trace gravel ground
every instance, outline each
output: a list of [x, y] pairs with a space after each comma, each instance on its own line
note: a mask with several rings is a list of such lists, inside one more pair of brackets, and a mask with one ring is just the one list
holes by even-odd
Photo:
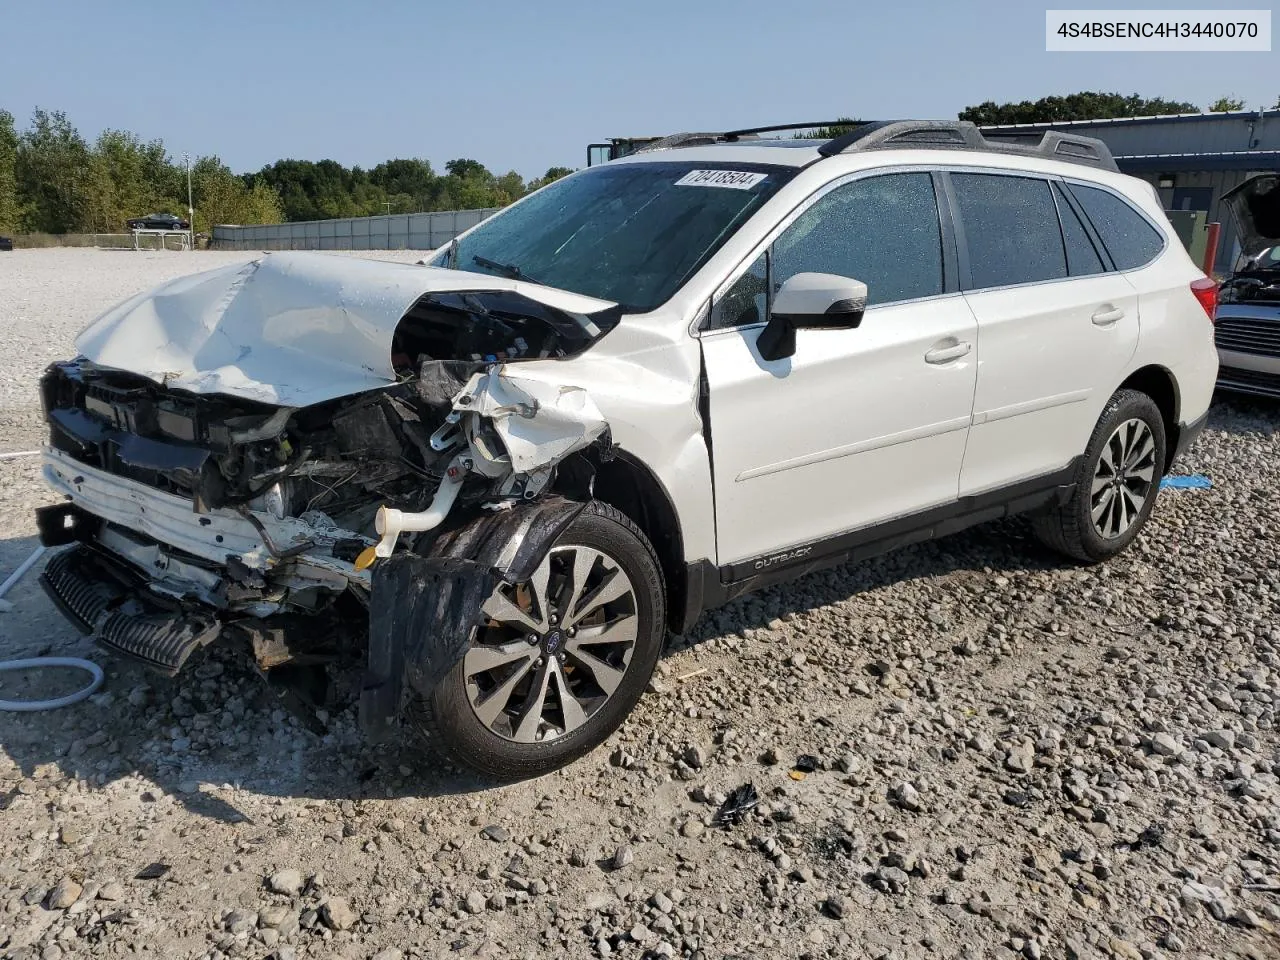
[[[47, 653], [94, 656], [106, 665], [107, 685], [87, 703], [49, 715], [0, 715], [0, 957], [122, 956], [287, 958], [612, 957], [1121, 958], [1280, 957], [1280, 739], [1273, 726], [1280, 693], [1279, 405], [1219, 399], [1204, 437], [1180, 469], [1210, 475], [1213, 489], [1165, 492], [1144, 538], [1126, 555], [1101, 568], [1072, 567], [1032, 544], [1022, 523], [1009, 521], [769, 590], [706, 616], [664, 659], [651, 691], [611, 743], [564, 771], [525, 784], [486, 790], [403, 743], [372, 749], [360, 739], [350, 703], [336, 704], [321, 733], [308, 732], [232, 655], [216, 654], [173, 683], [101, 654], [65, 626], [28, 576], [10, 596], [15, 609], [0, 615], [0, 659]], [[193, 266], [226, 262], [238, 255], [121, 254], [55, 250], [0, 256], [4, 450], [39, 444], [31, 385], [46, 359], [68, 354], [75, 330], [114, 299]], [[31, 459], [0, 461], [0, 571], [10, 570], [34, 545], [30, 508], [48, 500]], [[751, 782], [761, 804], [728, 828], [711, 822], [726, 794]], [[63, 677], [4, 679], [0, 696], [49, 694]]]

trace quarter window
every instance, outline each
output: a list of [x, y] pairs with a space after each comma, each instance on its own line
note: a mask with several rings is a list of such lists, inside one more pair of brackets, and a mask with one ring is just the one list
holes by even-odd
[[775, 292], [787, 278], [802, 272], [827, 273], [860, 280], [868, 287], [868, 306], [943, 293], [942, 247], [937, 202], [931, 176], [925, 172], [882, 175], [860, 179], [836, 188], [813, 203], [774, 243], [772, 254], [772, 285]]
[[765, 321], [768, 314], [768, 256], [766, 252], [759, 256], [748, 269], [715, 304], [711, 317], [710, 328], [715, 329], [753, 324]]
[[1143, 265], [1155, 258], [1164, 246], [1164, 238], [1150, 223], [1126, 202], [1107, 190], [1070, 183], [1070, 189], [1092, 222], [1118, 270], [1129, 270]]
[[1001, 175], [952, 173], [951, 177], [961, 217], [970, 264], [971, 286], [979, 289], [1063, 278], [1067, 276], [1066, 252], [1049, 183], [1042, 179]]
[[1056, 183], [1053, 188], [1058, 209], [1066, 251], [1068, 268], [1071, 276], [1082, 276], [1098, 274], [1104, 272], [1105, 268], [1099, 255], [1078, 216]]

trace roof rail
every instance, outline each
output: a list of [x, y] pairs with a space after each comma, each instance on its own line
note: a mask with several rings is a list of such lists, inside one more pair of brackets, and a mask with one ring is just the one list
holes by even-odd
[[[679, 133], [653, 141], [635, 149], [632, 153], [639, 153], [680, 147], [709, 145], [719, 142], [735, 142], [741, 140], [757, 139], [760, 133], [802, 130], [813, 130], [850, 125], [851, 121], [844, 120], [756, 127], [722, 132]], [[852, 121], [855, 125], [861, 121]]]
[[[1118, 167], [1107, 145], [1100, 139], [1054, 130], [1030, 130], [1014, 133], [995, 131], [990, 137], [970, 121], [898, 120], [888, 121], [860, 122], [849, 132], [829, 140], [817, 148], [823, 157], [864, 150], [917, 147], [968, 150], [1041, 157], [1047, 159], [1083, 164], [1118, 172]], [[724, 132], [678, 133], [635, 148], [634, 154], [658, 150], [757, 139], [760, 133], [850, 125], [850, 120], [750, 128]]]
[[1115, 171], [1118, 167], [1107, 145], [1099, 139], [1051, 130], [1044, 131], [1040, 137], [1022, 135], [985, 137], [977, 126], [967, 121], [938, 121], [905, 120], [865, 123], [848, 133], [827, 142], [818, 148], [821, 155], [826, 156], [871, 149], [916, 147], [970, 150], [1043, 157], [1047, 159], [1084, 164]]

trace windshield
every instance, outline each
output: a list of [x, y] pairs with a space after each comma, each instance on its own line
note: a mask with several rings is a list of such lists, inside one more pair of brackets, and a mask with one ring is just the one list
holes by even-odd
[[632, 163], [598, 167], [553, 183], [517, 205], [489, 219], [432, 259], [432, 264], [527, 280], [618, 303], [630, 312], [648, 312], [664, 302], [771, 196], [795, 174], [794, 168], [704, 161]]

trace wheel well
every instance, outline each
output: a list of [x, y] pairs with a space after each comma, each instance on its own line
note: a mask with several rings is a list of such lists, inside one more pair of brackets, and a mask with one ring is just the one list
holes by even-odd
[[657, 554], [666, 588], [668, 624], [674, 632], [681, 632], [688, 585], [681, 531], [675, 509], [663, 486], [646, 466], [619, 450], [611, 460], [596, 462], [592, 495], [623, 513], [645, 534]]
[[1167, 472], [1178, 444], [1180, 399], [1178, 394], [1176, 381], [1168, 370], [1162, 367], [1151, 365], [1137, 370], [1125, 380], [1121, 387], [1136, 390], [1145, 394], [1154, 401], [1161, 413], [1164, 422], [1166, 438], [1166, 461], [1163, 472]]

